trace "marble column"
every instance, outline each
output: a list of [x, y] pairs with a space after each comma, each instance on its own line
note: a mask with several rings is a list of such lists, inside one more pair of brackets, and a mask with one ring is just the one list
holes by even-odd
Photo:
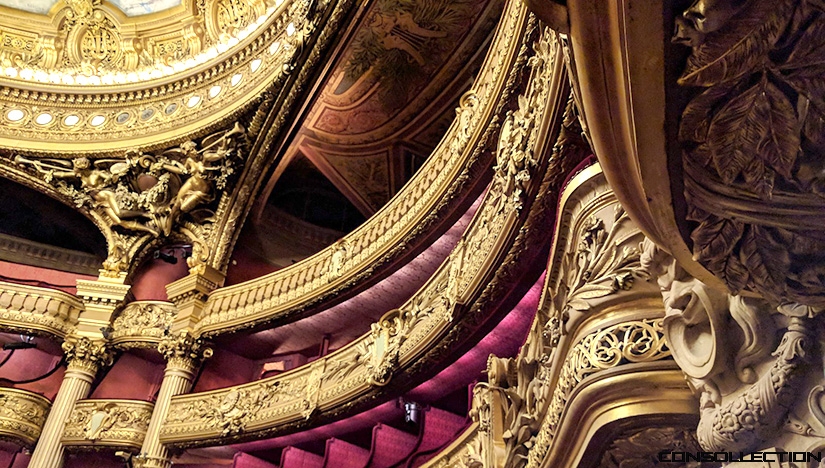
[[60, 468], [64, 461], [64, 448], [60, 442], [65, 426], [66, 421], [78, 400], [88, 397], [92, 383], [100, 367], [111, 365], [112, 357], [107, 345], [101, 341], [93, 341], [84, 337], [68, 339], [63, 345], [68, 365], [63, 381], [53, 403], [30, 462], [29, 468]]
[[172, 465], [168, 451], [159, 440], [159, 436], [162, 425], [167, 416], [171, 397], [189, 392], [194, 379], [197, 368], [203, 359], [211, 356], [212, 351], [209, 347], [204, 347], [202, 341], [183, 331], [178, 335], [167, 336], [158, 346], [158, 350], [167, 359], [167, 364], [162, 382], [140, 454], [133, 459], [133, 465], [137, 468], [166, 468]]

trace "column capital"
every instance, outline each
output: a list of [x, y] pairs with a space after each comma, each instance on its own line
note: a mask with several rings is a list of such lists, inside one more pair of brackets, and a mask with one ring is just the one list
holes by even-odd
[[194, 336], [187, 332], [183, 331], [177, 334], [170, 334], [165, 336], [158, 345], [158, 350], [164, 357], [167, 361], [167, 369], [179, 369], [192, 372], [202, 360], [212, 356], [213, 350], [205, 345], [204, 341], [200, 338]]
[[93, 375], [96, 374], [100, 367], [111, 365], [113, 360], [113, 353], [107, 342], [100, 340], [92, 340], [86, 337], [80, 336], [72, 336], [62, 343], [62, 348], [65, 354], [69, 369], [79, 370]]

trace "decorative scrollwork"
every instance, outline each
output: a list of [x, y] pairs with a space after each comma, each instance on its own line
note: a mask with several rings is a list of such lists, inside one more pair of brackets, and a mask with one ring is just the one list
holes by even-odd
[[119, 400], [82, 400], [77, 402], [69, 417], [61, 440], [62, 444], [72, 446], [104, 446], [128, 449], [139, 449], [146, 434], [154, 405], [150, 402]]
[[585, 336], [568, 352], [565, 362], [560, 372], [545, 421], [553, 433], [559, 423], [565, 405], [572, 391], [588, 376], [604, 370], [626, 364], [662, 360], [670, 357], [671, 353], [663, 332], [662, 319], [647, 319], [638, 321], [618, 324]]
[[536, 117], [543, 112], [551, 86], [552, 74], [539, 72], [543, 70], [553, 69], [558, 50], [555, 34], [548, 29], [544, 34], [551, 39], [537, 41], [534, 46], [534, 54], [527, 63], [537, 72], [536, 79], [532, 80], [524, 94], [517, 96], [518, 108], [514, 111], [508, 112], [502, 127], [496, 154], [495, 179], [501, 191], [502, 203], [507, 202], [517, 210], [521, 210], [525, 184], [529, 180], [536, 163], [533, 152], [540, 127], [536, 124], [541, 120]]
[[261, 382], [253, 386], [235, 389], [224, 394], [210, 396], [190, 403], [182, 407], [172, 406], [166, 420], [166, 424], [172, 424], [195, 420], [203, 424], [220, 428], [222, 438], [243, 432], [250, 420], [254, 420], [257, 413], [266, 410], [273, 405], [286, 398], [293, 398], [303, 389], [277, 382]]
[[44, 397], [27, 391], [9, 388], [0, 388], [0, 438], [13, 440], [26, 447], [32, 447], [40, 434], [50, 407], [50, 402]]
[[177, 313], [177, 309], [172, 303], [166, 302], [144, 301], [134, 301], [125, 306], [113, 322], [112, 331], [110, 337], [114, 345], [126, 347], [156, 344], [163, 338], [165, 331], [169, 329]]
[[[190, 141], [157, 154], [130, 151], [124, 159], [101, 159], [93, 161], [85, 157], [74, 158], [71, 162], [58, 159], [32, 159], [21, 156], [15, 156], [15, 162], [46, 182], [54, 185], [57, 191], [73, 201], [77, 207], [92, 213], [103, 222], [109, 244], [109, 257], [103, 266], [109, 271], [115, 273], [125, 270], [130, 263], [129, 244], [124, 245], [122, 234], [133, 238], [147, 235], [151, 238], [165, 238], [175, 234], [193, 243], [193, 255], [189, 259], [191, 266], [206, 261], [209, 252], [199, 231], [202, 226], [209, 224], [214, 212], [206, 207], [220, 191], [226, 189], [231, 177], [242, 162], [239, 147], [246, 132], [237, 122], [231, 129], [205, 137], [198, 143]], [[123, 234], [112, 232], [115, 228], [120, 229]]]

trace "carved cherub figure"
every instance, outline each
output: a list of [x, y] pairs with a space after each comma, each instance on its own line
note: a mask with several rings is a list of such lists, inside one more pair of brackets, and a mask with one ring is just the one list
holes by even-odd
[[[129, 163], [118, 160], [97, 160], [93, 162], [88, 158], [84, 157], [75, 158], [71, 162], [71, 167], [67, 167], [67, 162], [59, 160], [32, 160], [17, 155], [14, 162], [31, 167], [41, 174], [46, 182], [50, 182], [55, 179], [73, 179], [79, 181], [82, 189], [87, 193], [92, 200], [92, 207], [101, 209], [111, 221], [113, 225], [118, 225], [128, 229], [148, 232], [156, 235], [155, 231], [134, 220], [147, 214], [137, 208], [134, 194], [130, 192], [126, 186], [120, 183], [121, 179], [129, 170]], [[112, 164], [106, 169], [100, 168], [107, 164]]]

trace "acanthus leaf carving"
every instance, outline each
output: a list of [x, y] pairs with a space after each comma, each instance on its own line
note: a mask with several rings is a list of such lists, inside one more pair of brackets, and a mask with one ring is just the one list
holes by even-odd
[[192, 371], [202, 360], [210, 358], [213, 354], [213, 350], [206, 346], [205, 342], [200, 338], [194, 336], [188, 332], [182, 331], [179, 335], [165, 334], [158, 344], [157, 348], [159, 352], [167, 360], [167, 367], [173, 367]]
[[82, 369], [94, 375], [100, 367], [105, 367], [112, 364], [114, 357], [111, 349], [108, 343], [104, 341], [95, 341], [85, 337], [80, 337], [72, 336], [62, 343], [62, 345], [69, 368], [73, 368]]
[[593, 302], [619, 292], [630, 290], [641, 273], [640, 250], [628, 241], [641, 235], [635, 230], [626, 230], [631, 219], [620, 206], [616, 205], [611, 226], [607, 229], [602, 218], [594, 216], [587, 219], [581, 230], [581, 238], [575, 250], [567, 252], [562, 263], [563, 279], [554, 295], [555, 325], [548, 322], [546, 334], [553, 335], [553, 326], [558, 327], [573, 311], [586, 313], [591, 307]]

